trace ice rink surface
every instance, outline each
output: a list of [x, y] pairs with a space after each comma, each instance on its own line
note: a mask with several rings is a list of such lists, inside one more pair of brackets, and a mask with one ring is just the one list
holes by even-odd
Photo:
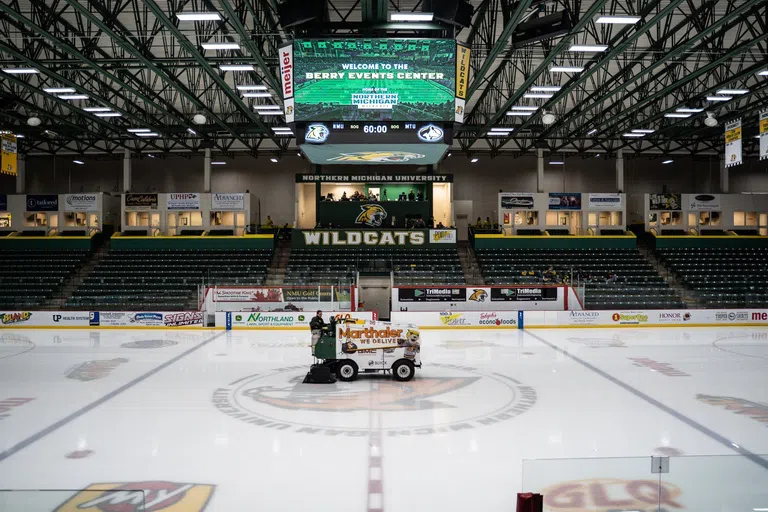
[[[171, 511], [514, 511], [517, 491], [544, 491], [546, 509], [557, 512], [643, 510], [694, 511], [768, 511], [768, 456], [768, 419], [768, 330], [754, 328], [422, 331], [422, 367], [412, 382], [398, 383], [385, 376], [362, 374], [357, 382], [307, 386], [300, 383], [311, 361], [308, 332], [276, 331], [0, 331], [0, 489], [0, 510]], [[671, 456], [669, 473], [651, 473], [651, 455]]]

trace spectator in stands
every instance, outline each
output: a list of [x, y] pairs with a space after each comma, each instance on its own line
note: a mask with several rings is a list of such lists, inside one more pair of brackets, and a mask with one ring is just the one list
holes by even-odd
[[424, 195], [422, 191], [419, 191], [417, 194], [417, 201], [423, 201], [424, 199]]
[[438, 229], [445, 229], [445, 227], [441, 221], [439, 221], [436, 227]]
[[335, 199], [333, 193], [328, 193], [327, 196], [326, 200], [329, 201], [335, 201]]
[[372, 190], [369, 190], [368, 196], [368, 200], [371, 201], [376, 201], [377, 199], [376, 195], [374, 194]]
[[384, 189], [383, 192], [381, 200], [384, 201], [389, 201], [389, 199], [387, 193], [387, 189]]
[[344, 191], [340, 200], [341, 201], [347, 201], [351, 200], [347, 197], [346, 191]]
[[435, 227], [435, 222], [434, 217], [430, 217], [430, 218], [429, 222], [427, 226], [431, 229], [434, 229]]
[[426, 224], [424, 220], [422, 218], [418, 218], [415, 223], [415, 228], [420, 229], [424, 229], [426, 228]]
[[412, 188], [409, 192], [408, 196], [408, 200], [411, 201], [415, 201], [415, 195]]
[[273, 228], [274, 226], [274, 224], [270, 216], [268, 215], [266, 220], [265, 223], [265, 227], [269, 228]]
[[485, 221], [484, 224], [484, 228], [490, 230], [492, 227], [492, 223], [489, 216], [487, 216]]
[[365, 303], [361, 301], [358, 303], [357, 310], [360, 311], [365, 311]]
[[315, 227], [317, 229], [322, 229], [322, 226], [320, 222], [318, 221]]
[[401, 192], [401, 193], [398, 198], [398, 201], [406, 201], [407, 199], [405, 192]]
[[609, 272], [607, 277], [606, 282], [611, 283], [616, 283], [618, 279], [618, 278], [617, 274], [613, 272]]
[[480, 217], [478, 217], [475, 226], [478, 230], [479, 229], [482, 227], [482, 218]]

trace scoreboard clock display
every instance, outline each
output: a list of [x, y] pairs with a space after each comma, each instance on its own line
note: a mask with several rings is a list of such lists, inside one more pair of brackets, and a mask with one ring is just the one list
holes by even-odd
[[296, 132], [299, 144], [363, 144], [367, 143], [386, 144], [433, 144], [437, 143], [452, 144], [452, 125], [444, 123], [402, 121], [404, 122], [359, 122], [337, 121], [328, 122], [297, 123]]

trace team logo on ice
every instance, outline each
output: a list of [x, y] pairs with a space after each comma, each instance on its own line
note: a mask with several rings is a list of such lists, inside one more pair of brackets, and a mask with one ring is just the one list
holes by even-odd
[[129, 483], [101, 483], [93, 484], [75, 495], [55, 510], [55, 512], [130, 512], [134, 511], [151, 512], [202, 512], [206, 507], [215, 489], [215, 485], [171, 482], [165, 481], [145, 481]]
[[363, 224], [372, 227], [380, 227], [387, 217], [387, 212], [381, 205], [375, 204], [368, 204], [364, 205], [361, 205], [361, 212], [357, 217], [354, 224]]
[[[338, 383], [333, 386], [316, 386], [302, 383], [307, 368], [303, 365], [276, 369], [270, 373], [262, 373], [239, 379], [213, 391], [212, 404], [223, 413], [245, 423], [266, 428], [312, 434], [351, 436], [366, 436], [369, 431], [369, 415], [359, 413], [371, 411], [381, 415], [387, 436], [423, 435], [482, 427], [511, 419], [527, 411], [535, 405], [537, 398], [536, 390], [512, 378], [496, 374], [483, 374], [473, 368], [454, 365], [430, 365], [432, 375], [427, 378], [420, 377], [406, 383], [379, 379], [367, 381], [362, 379], [353, 383]], [[435, 423], [435, 410], [446, 410], [446, 421]]]

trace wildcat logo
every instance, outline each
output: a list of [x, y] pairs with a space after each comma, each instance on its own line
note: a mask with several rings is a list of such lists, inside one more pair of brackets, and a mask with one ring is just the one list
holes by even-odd
[[462, 115], [464, 112], [464, 106], [462, 106], [460, 105], [456, 107], [456, 109], [455, 113], [458, 115]]
[[132, 511], [155, 512], [199, 512], [205, 510], [216, 486], [211, 485], [169, 482], [165, 481], [145, 481], [132, 483], [103, 483], [93, 484], [75, 495], [55, 510], [55, 512], [125, 512]]
[[330, 134], [330, 130], [326, 126], [322, 124], [310, 124], [307, 128], [305, 135], [305, 141], [307, 142], [319, 144], [326, 142]]
[[444, 138], [444, 131], [440, 128], [432, 124], [430, 124], [421, 128], [418, 132], [418, 138], [422, 141], [431, 143], [438, 142]]
[[468, 299], [469, 300], [477, 302], [485, 302], [487, 298], [488, 295], [486, 291], [482, 289], [475, 289]]
[[425, 159], [425, 155], [416, 153], [396, 151], [378, 151], [376, 152], [365, 152], [343, 153], [339, 156], [328, 159], [327, 161], [352, 162], [364, 162], [371, 163], [380, 162], [391, 163], [406, 162], [412, 160]]
[[293, 114], [294, 110], [294, 106], [292, 105], [288, 105], [286, 108], [286, 115], [289, 116]]
[[383, 222], [388, 216], [386, 210], [381, 205], [375, 204], [367, 204], [365, 205], [361, 205], [362, 212], [358, 215], [355, 221], [355, 224], [363, 224], [372, 227], [378, 227], [382, 226]]
[[[369, 434], [368, 415], [359, 412], [375, 411], [400, 413], [384, 428], [386, 436], [428, 435], [465, 429], [473, 429], [510, 420], [532, 408], [537, 400], [536, 390], [513, 379], [491, 373], [485, 374], [467, 366], [430, 364], [430, 377], [421, 377], [405, 385], [391, 380], [377, 382], [377, 386], [336, 386], [331, 389], [301, 384], [307, 369], [304, 365], [279, 368], [270, 373], [263, 372], [238, 379], [215, 390], [212, 397], [213, 406], [232, 419], [251, 426], [257, 426], [268, 429], [314, 435], [360, 437]], [[464, 391], [484, 398], [475, 410], [466, 410], [461, 404]], [[446, 411], [451, 421], [435, 424], [434, 414], [439, 409]], [[300, 414], [303, 411], [323, 414]]]

